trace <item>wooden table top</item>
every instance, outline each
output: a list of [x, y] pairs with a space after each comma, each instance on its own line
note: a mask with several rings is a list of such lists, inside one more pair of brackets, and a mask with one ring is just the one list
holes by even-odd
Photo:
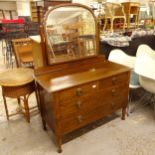
[[[130, 70], [130, 68], [118, 64], [111, 62], [107, 61], [102, 63], [104, 64], [99, 67], [91, 68], [86, 71], [79, 72], [72, 74], [74, 73], [62, 73], [61, 71], [57, 72], [53, 72], [41, 75], [36, 77], [36, 81], [47, 91], [50, 93], [53, 92], [62, 91], [62, 90], [77, 86], [78, 85], [86, 84], [87, 83], [105, 78], [106, 78], [120, 74], [125, 72], [129, 72]], [[76, 71], [76, 68], [75, 69]]]
[[41, 39], [40, 35], [35, 35], [37, 36], [30, 36], [29, 38], [33, 40], [33, 41], [37, 43], [41, 43]]
[[33, 69], [25, 68], [16, 68], [12, 69], [8, 69], [7, 71], [0, 73], [0, 85], [3, 86], [19, 86], [27, 84], [33, 81], [34, 79], [33, 77], [34, 73]]

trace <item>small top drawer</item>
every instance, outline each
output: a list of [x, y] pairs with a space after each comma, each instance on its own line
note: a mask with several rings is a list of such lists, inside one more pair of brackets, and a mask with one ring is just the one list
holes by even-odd
[[104, 89], [108, 87], [119, 85], [125, 82], [128, 83], [129, 78], [129, 74], [128, 73], [124, 73], [122, 74], [121, 74], [107, 78], [99, 81], [99, 89]]
[[60, 102], [73, 99], [74, 98], [78, 98], [92, 93], [97, 91], [98, 89], [98, 82], [96, 81], [97, 82], [92, 82], [87, 84], [81, 85], [70, 89], [64, 90], [60, 92], [59, 91], [59, 96]]

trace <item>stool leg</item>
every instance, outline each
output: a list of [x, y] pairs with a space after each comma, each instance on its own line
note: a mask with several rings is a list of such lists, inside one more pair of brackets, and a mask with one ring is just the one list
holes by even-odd
[[7, 105], [5, 96], [3, 95], [4, 104], [6, 113], [7, 119], [8, 121], [9, 119], [9, 115]]
[[18, 103], [19, 107], [21, 105], [20, 98], [17, 98]]
[[30, 116], [28, 102], [28, 98], [27, 100], [26, 96], [24, 96], [24, 105], [25, 111], [25, 115], [27, 122], [30, 122]]
[[40, 103], [39, 94], [36, 88], [35, 93], [37, 104], [39, 110], [40, 112]]
[[22, 110], [20, 97], [18, 98], [17, 98], [19, 109], [19, 113], [22, 113]]

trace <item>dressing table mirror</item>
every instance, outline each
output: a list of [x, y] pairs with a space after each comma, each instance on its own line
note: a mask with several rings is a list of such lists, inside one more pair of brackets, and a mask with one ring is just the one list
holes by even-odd
[[91, 11], [78, 5], [71, 5], [69, 6], [64, 6], [51, 9], [46, 13], [45, 17], [44, 30], [46, 39], [47, 47], [48, 64], [52, 64], [54, 63], [73, 60], [93, 56], [97, 54], [96, 46], [96, 27], [94, 17]]
[[118, 64], [106, 61], [103, 55], [98, 55], [98, 46], [99, 42], [98, 29], [96, 19], [92, 12], [88, 7], [78, 4], [69, 4], [65, 5], [60, 5], [48, 10], [45, 16], [41, 32], [42, 59], [44, 62], [42, 66], [35, 69], [35, 76], [40, 102], [40, 108], [44, 131], [46, 128], [46, 124], [53, 131], [58, 148], [58, 152], [62, 152], [62, 140], [64, 136], [76, 130], [102, 118], [112, 113], [121, 108], [122, 108], [122, 119], [125, 119], [125, 114], [128, 101], [129, 82], [130, 72], [129, 68]]

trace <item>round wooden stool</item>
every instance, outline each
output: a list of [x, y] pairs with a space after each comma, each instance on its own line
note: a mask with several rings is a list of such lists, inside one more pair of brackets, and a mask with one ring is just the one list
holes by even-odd
[[[5, 108], [7, 119], [8, 121], [10, 117], [19, 113], [19, 112], [13, 114], [9, 114], [6, 101], [6, 97], [15, 98], [17, 98], [19, 106], [22, 107], [21, 110], [25, 117], [28, 122], [30, 122], [30, 116], [28, 103], [28, 99], [31, 93], [35, 91], [35, 84], [33, 76], [34, 71], [32, 70], [34, 69], [24, 68], [17, 68], [8, 70], [7, 71], [0, 74], [0, 84], [2, 88], [2, 92]], [[24, 105], [24, 107], [21, 106], [21, 100], [23, 101]]]

